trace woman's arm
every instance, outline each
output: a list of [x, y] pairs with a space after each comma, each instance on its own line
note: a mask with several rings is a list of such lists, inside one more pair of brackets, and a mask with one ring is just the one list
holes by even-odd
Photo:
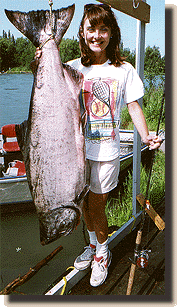
[[142, 110], [137, 101], [133, 101], [135, 102], [132, 102], [127, 105], [128, 107], [129, 113], [135, 126], [139, 133], [143, 142], [148, 145], [149, 145], [149, 149], [155, 149], [159, 147], [160, 147], [162, 140], [159, 136], [149, 135], [149, 133], [145, 118]]

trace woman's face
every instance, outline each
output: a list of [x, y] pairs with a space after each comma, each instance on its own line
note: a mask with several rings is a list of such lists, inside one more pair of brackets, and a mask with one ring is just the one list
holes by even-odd
[[92, 51], [97, 54], [105, 52], [110, 40], [111, 35], [111, 31], [110, 28], [109, 28], [102, 23], [99, 24], [94, 27], [92, 27], [90, 23], [88, 18], [86, 18], [84, 23], [83, 34], [84, 39], [86, 44], [91, 50]]

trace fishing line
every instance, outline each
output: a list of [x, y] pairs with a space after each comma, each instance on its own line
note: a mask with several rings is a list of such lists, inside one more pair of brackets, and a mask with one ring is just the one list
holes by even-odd
[[[155, 150], [153, 150], [153, 155], [151, 159], [150, 169], [149, 170], [149, 175], [147, 185], [145, 197], [143, 212], [142, 217], [142, 223], [140, 229], [143, 230], [145, 219], [145, 214], [146, 202], [148, 198], [149, 189], [151, 176], [152, 172], [153, 165], [155, 158]], [[164, 103], [165, 95], [165, 87], [164, 85], [164, 90], [162, 98], [161, 106], [158, 122], [156, 133], [156, 135], [157, 137], [159, 133], [159, 129], [162, 116]], [[148, 224], [147, 241], [148, 243], [148, 237], [150, 225], [150, 218], [149, 216]]]

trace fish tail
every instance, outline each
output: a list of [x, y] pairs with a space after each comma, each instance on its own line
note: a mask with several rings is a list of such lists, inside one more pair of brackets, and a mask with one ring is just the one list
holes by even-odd
[[42, 10], [25, 12], [5, 10], [6, 15], [13, 25], [33, 43], [35, 47], [39, 47], [41, 45], [53, 34], [53, 35], [58, 46], [60, 44], [61, 40], [68, 28], [74, 15], [75, 6], [74, 4], [66, 8], [62, 8], [57, 10], [53, 10], [51, 15], [49, 10]]

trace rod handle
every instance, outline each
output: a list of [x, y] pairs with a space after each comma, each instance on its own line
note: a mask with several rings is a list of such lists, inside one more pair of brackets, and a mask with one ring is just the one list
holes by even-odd
[[139, 245], [140, 245], [141, 241], [142, 234], [142, 230], [138, 230], [136, 240], [136, 244]]
[[131, 293], [133, 283], [135, 272], [136, 266], [137, 265], [133, 264], [131, 266], [129, 278], [127, 289], [126, 295], [130, 295]]

